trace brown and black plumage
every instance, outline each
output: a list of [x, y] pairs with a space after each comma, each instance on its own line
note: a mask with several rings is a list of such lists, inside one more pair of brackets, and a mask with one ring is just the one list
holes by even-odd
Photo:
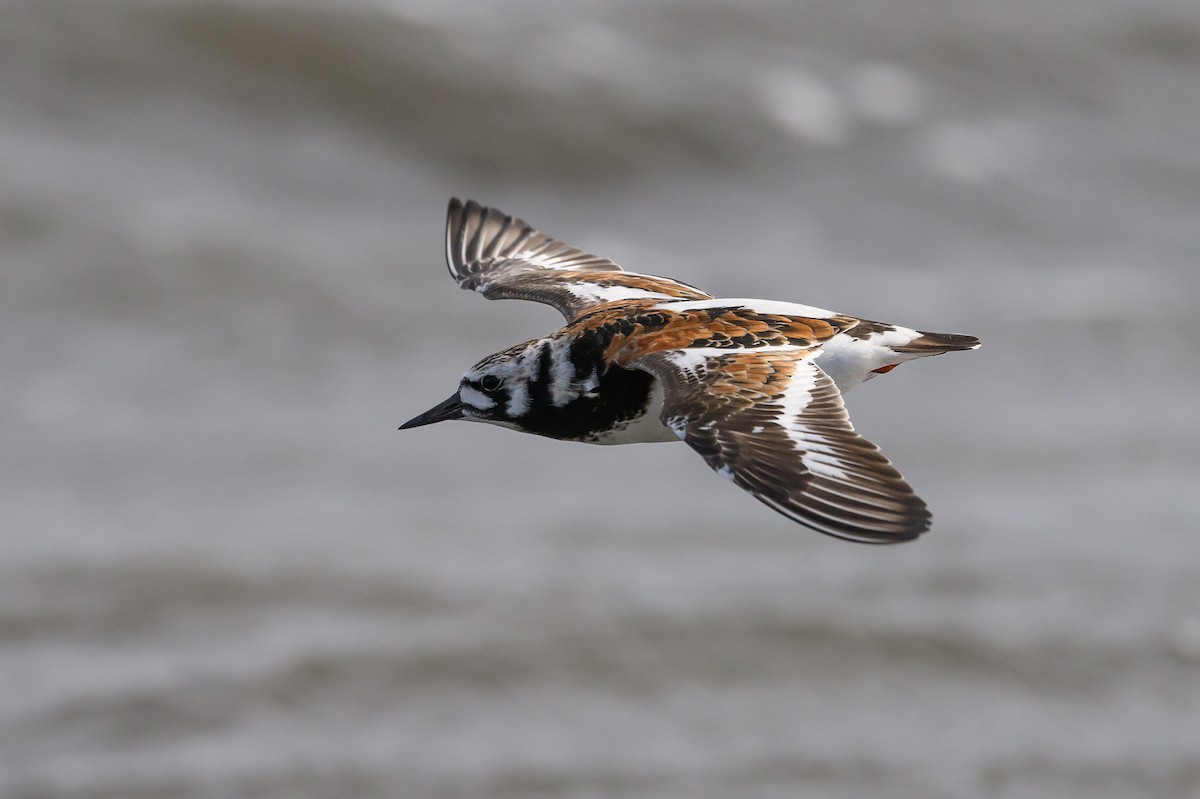
[[497, 210], [453, 199], [449, 207], [446, 235], [448, 268], [460, 286], [493, 299], [526, 299], [551, 305], [564, 314], [568, 324], [546, 337], [519, 344], [483, 359], [466, 372], [454, 396], [402, 426], [408, 428], [454, 418], [482, 421], [560, 439], [608, 444], [682, 440], [698, 452], [714, 470], [785, 516], [830, 535], [862, 542], [887, 543], [909, 540], [929, 528], [930, 512], [880, 450], [853, 430], [842, 401], [843, 392], [910, 359], [978, 347], [972, 336], [927, 333], [801, 305], [767, 300], [717, 298], [677, 280], [623, 271], [616, 263], [562, 243]]

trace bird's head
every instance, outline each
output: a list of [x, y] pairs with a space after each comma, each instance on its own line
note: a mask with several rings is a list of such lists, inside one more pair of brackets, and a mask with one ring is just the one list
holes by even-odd
[[452, 419], [486, 422], [517, 429], [524, 429], [521, 421], [529, 416], [533, 400], [531, 385], [541, 378], [543, 352], [539, 341], [530, 341], [510, 348], [483, 359], [465, 372], [455, 394], [443, 402], [402, 425], [399, 429], [407, 429]]

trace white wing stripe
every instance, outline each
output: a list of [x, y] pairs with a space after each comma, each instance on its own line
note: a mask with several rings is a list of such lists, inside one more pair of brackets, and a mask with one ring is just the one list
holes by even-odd
[[834, 382], [798, 347], [754, 349], [686, 349], [655, 353], [640, 360], [666, 384], [665, 424], [703, 456], [716, 471], [780, 513], [830, 535], [863, 542], [888, 543], [912, 539], [928, 528], [929, 514], [924, 504], [876, 447], [853, 431]]
[[659, 305], [656, 309], [685, 310], [698, 310], [729, 307], [734, 308], [742, 307], [761, 314], [792, 316], [827, 319], [838, 315], [829, 310], [797, 303], [749, 298], [713, 298], [698, 300], [679, 300]]

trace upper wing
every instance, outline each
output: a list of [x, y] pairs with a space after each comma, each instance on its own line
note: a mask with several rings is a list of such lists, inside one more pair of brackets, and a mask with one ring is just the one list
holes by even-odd
[[537, 231], [522, 220], [471, 201], [464, 203], [453, 197], [449, 203], [446, 234], [447, 260], [451, 274], [462, 288], [476, 291], [491, 299], [526, 299], [555, 306], [569, 320], [592, 306], [617, 300], [650, 298], [685, 299], [703, 299], [711, 297], [698, 289], [670, 279], [625, 272], [616, 263], [565, 244]]
[[800, 347], [737, 350], [689, 349], [665, 350], [638, 358], [632, 365], [655, 374], [665, 387], [662, 421], [695, 450], [719, 473], [787, 517], [832, 536], [868, 543], [893, 543], [912, 539], [929, 528], [930, 516], [925, 505], [876, 446], [854, 432], [835, 384]]

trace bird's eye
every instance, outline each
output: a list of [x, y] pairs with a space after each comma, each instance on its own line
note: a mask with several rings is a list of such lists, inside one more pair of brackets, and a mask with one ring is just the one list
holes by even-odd
[[479, 382], [481, 389], [486, 392], [493, 392], [498, 390], [503, 384], [502, 379], [494, 375], [489, 374], [483, 376]]

